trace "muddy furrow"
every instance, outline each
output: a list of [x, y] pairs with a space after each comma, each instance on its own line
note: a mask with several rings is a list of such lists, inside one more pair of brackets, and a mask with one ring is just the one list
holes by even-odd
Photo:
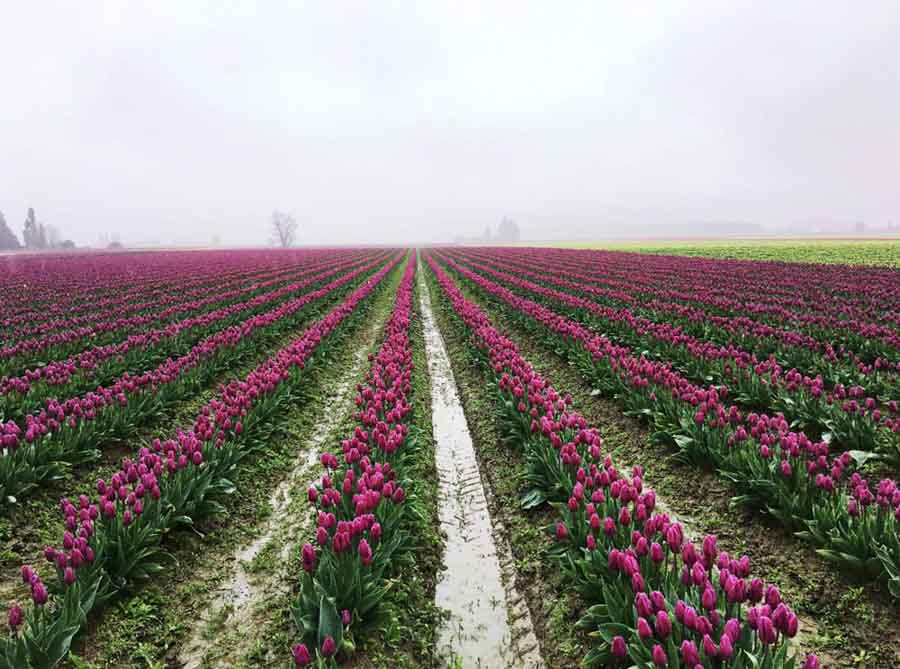
[[429, 371], [432, 381], [432, 419], [436, 448], [436, 459], [441, 495], [439, 506], [440, 522], [447, 539], [444, 556], [445, 569], [436, 587], [436, 604], [449, 611], [450, 617], [441, 631], [439, 652], [447, 664], [465, 667], [544, 667], [528, 609], [516, 586], [514, 565], [508, 546], [495, 538], [503, 535], [492, 524], [486, 494], [465, 416], [459, 398], [445, 345], [435, 322], [424, 274], [419, 271], [420, 295]]

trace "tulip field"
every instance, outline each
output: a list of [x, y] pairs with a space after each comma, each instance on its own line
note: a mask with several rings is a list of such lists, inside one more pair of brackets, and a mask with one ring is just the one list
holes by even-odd
[[0, 589], [8, 617], [0, 642], [0, 669], [208, 667], [650, 667], [797, 669], [900, 666], [900, 270], [884, 266], [809, 263], [698, 257], [607, 250], [521, 247], [349, 248], [11, 255], [0, 269]]

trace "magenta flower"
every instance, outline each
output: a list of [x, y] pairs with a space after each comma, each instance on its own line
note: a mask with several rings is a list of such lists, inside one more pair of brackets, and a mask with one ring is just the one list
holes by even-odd
[[667, 658], [664, 648], [659, 644], [655, 644], [652, 651], [652, 657], [654, 664], [658, 667], [667, 667]]
[[767, 616], [759, 616], [757, 623], [757, 635], [762, 643], [768, 645], [774, 643], [777, 639], [777, 632], [773, 623], [772, 619]]
[[10, 628], [14, 633], [21, 624], [23, 620], [23, 610], [18, 604], [14, 604], [9, 610], [8, 621]]
[[359, 541], [358, 550], [359, 555], [362, 560], [363, 564], [368, 566], [372, 561], [373, 557], [373, 553], [371, 548], [366, 540], [364, 539]]
[[298, 667], [305, 667], [310, 665], [311, 661], [311, 657], [308, 649], [305, 644], [295, 644], [292, 649], [292, 653], [295, 665]]
[[639, 636], [642, 640], [646, 640], [652, 638], [653, 632], [649, 624], [645, 618], [639, 617], [637, 620], [637, 631]]
[[328, 635], [323, 641], [321, 650], [324, 657], [330, 657], [334, 655], [336, 651], [336, 644], [332, 636]]
[[303, 568], [306, 572], [311, 573], [315, 570], [316, 560], [316, 554], [315, 550], [311, 544], [307, 543], [303, 546], [302, 553], [302, 560]]
[[627, 654], [627, 648], [625, 640], [622, 636], [615, 636], [612, 641], [611, 648], [613, 656], [620, 659], [625, 658]]
[[719, 656], [726, 660], [732, 657], [734, 651], [731, 637], [727, 634], [723, 634], [719, 643]]
[[32, 598], [35, 604], [40, 606], [44, 604], [48, 601], [49, 594], [46, 588], [39, 578], [36, 578], [31, 587], [32, 594]]
[[680, 649], [683, 661], [688, 666], [692, 667], [697, 664], [699, 664], [699, 655], [697, 647], [693, 641], [687, 640], [682, 642]]
[[568, 531], [564, 523], [558, 521], [556, 524], [556, 536], [559, 541], [562, 541], [566, 539], [568, 535]]
[[656, 622], [655, 626], [657, 635], [662, 639], [666, 639], [671, 634], [672, 628], [671, 620], [665, 611], [659, 611], [656, 615]]

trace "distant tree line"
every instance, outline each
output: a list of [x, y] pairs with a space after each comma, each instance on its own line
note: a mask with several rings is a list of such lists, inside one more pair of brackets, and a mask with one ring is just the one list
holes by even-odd
[[[23, 234], [24, 248], [30, 250], [63, 249], [75, 248], [75, 244], [71, 240], [63, 239], [58, 229], [54, 226], [41, 223], [37, 220], [34, 209], [29, 207], [23, 229]], [[23, 246], [10, 228], [2, 212], [0, 212], [0, 250], [17, 250], [23, 248]]]

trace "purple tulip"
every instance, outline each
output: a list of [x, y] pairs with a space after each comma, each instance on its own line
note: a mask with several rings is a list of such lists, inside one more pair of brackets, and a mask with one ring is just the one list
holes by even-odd
[[310, 665], [311, 661], [310, 653], [305, 644], [294, 644], [292, 651], [295, 666], [300, 667], [305, 667]]
[[322, 655], [327, 658], [333, 656], [336, 651], [336, 644], [333, 638], [329, 634], [324, 640], [322, 644]]
[[653, 632], [649, 624], [645, 618], [639, 617], [637, 620], [637, 630], [639, 637], [643, 640], [647, 640], [653, 636]]
[[718, 652], [720, 657], [726, 660], [732, 657], [734, 651], [732, 639], [729, 634], [723, 634], [720, 639]]
[[655, 629], [658, 636], [662, 639], [666, 639], [671, 634], [672, 626], [669, 616], [665, 611], [659, 611], [656, 615]]
[[560, 542], [566, 539], [568, 535], [568, 531], [564, 523], [560, 522], [556, 522], [556, 537]]
[[817, 656], [815, 654], [811, 654], [807, 656], [807, 657], [803, 665], [802, 669], [820, 669], [820, 663]]
[[665, 652], [663, 648], [660, 644], [655, 644], [652, 651], [652, 657], [654, 664], [658, 667], [667, 667], [667, 657]]
[[21, 624], [23, 620], [23, 610], [18, 604], [14, 604], [9, 610], [8, 623], [14, 633]]
[[731, 618], [725, 623], [724, 633], [730, 637], [732, 644], [737, 643], [741, 636], [741, 624], [739, 620], [735, 618]]
[[315, 570], [316, 560], [316, 551], [310, 543], [306, 543], [303, 547], [302, 552], [302, 562], [303, 568], [306, 572], [311, 573]]
[[757, 634], [761, 642], [767, 645], [775, 643], [777, 636], [777, 632], [772, 619], [766, 616], [760, 616], [757, 622]]
[[367, 566], [372, 562], [373, 556], [373, 552], [367, 541], [363, 539], [359, 541], [358, 550], [359, 555], [362, 560], [363, 564]]
[[696, 644], [692, 641], [688, 640], [684, 640], [680, 647], [682, 658], [685, 664], [691, 667], [699, 663], [699, 653]]
[[612, 641], [611, 648], [613, 656], [620, 659], [626, 657], [627, 653], [627, 648], [625, 640], [622, 636], [615, 636]]
[[47, 590], [43, 583], [38, 578], [32, 585], [31, 589], [32, 593], [32, 597], [35, 604], [40, 606], [46, 603], [48, 600], [49, 595]]
[[715, 590], [711, 587], [707, 586], [704, 590], [701, 599], [703, 608], [709, 611], [711, 611], [716, 608], [717, 598]]
[[351, 624], [352, 618], [350, 611], [346, 609], [344, 609], [341, 614], [342, 624], [346, 627]]

